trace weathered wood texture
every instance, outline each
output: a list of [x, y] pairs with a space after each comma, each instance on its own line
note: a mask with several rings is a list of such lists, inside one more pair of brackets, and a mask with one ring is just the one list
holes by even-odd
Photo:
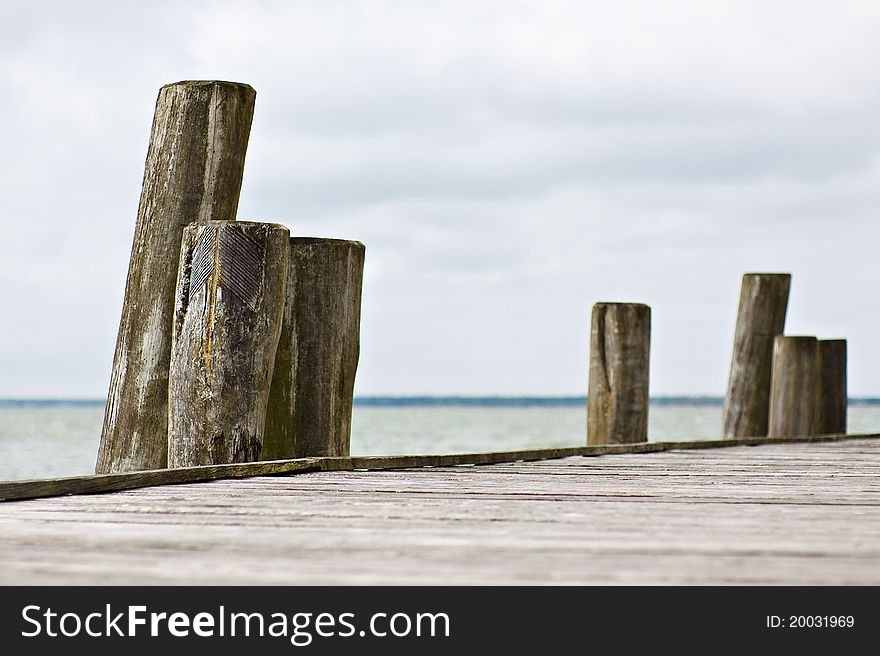
[[839, 442], [788, 444], [567, 459], [531, 463], [376, 472], [329, 472], [163, 487], [106, 495], [61, 498], [0, 504], [0, 583], [7, 584], [840, 584], [880, 585], [880, 440], [851, 440]]
[[817, 388], [813, 432], [818, 435], [847, 433], [847, 342], [843, 339], [835, 340], [819, 340], [817, 346]]
[[647, 441], [649, 398], [649, 368], [651, 317], [650, 306], [633, 303], [598, 303], [593, 306], [591, 325], [587, 428], [587, 445], [594, 445], [626, 443]]
[[260, 459], [272, 373], [281, 329], [287, 279], [289, 230], [282, 225], [234, 221], [197, 223], [185, 228], [181, 250], [169, 378], [168, 465], [174, 467], [249, 462]]
[[290, 241], [290, 256], [283, 324], [273, 375], [262, 459], [267, 460], [315, 456], [349, 456], [353, 391], [359, 355], [360, 312], [365, 248], [360, 242], [334, 239], [292, 237]]
[[769, 437], [788, 436], [805, 436], [814, 434], [813, 425], [818, 380], [817, 359], [817, 341], [815, 337], [799, 336], [777, 336], [774, 341], [768, 433]]
[[844, 434], [790, 438], [743, 438], [735, 440], [711, 440], [672, 442], [651, 442], [593, 446], [562, 447], [512, 451], [443, 454], [304, 458], [211, 466], [201, 466], [99, 475], [0, 482], [0, 502], [58, 496], [103, 493], [155, 486], [225, 479], [296, 473], [303, 470], [311, 471], [374, 470], [483, 465], [504, 463], [529, 462], [578, 456], [591, 457], [614, 455], [656, 453], [674, 450], [699, 450], [771, 444], [825, 443], [852, 440], [880, 439], [880, 434], [842, 435]]
[[768, 432], [769, 406], [773, 345], [774, 338], [783, 333], [791, 280], [790, 274], [751, 273], [743, 276], [728, 385], [723, 412], [722, 435], [726, 438], [755, 437], [766, 436]]
[[192, 221], [235, 220], [256, 92], [247, 85], [224, 82], [183, 82], [163, 87], [159, 92], [146, 164], [135, 233], [96, 469], [97, 473], [120, 472], [166, 467], [168, 373], [175, 284], [183, 227]]
[[250, 477], [280, 475], [311, 471], [331, 470], [322, 466], [322, 459], [298, 459], [292, 460], [268, 462], [236, 463], [222, 465], [169, 468], [131, 472], [9, 482], [0, 482], [0, 501], [11, 501], [75, 495], [90, 495], [160, 486]]

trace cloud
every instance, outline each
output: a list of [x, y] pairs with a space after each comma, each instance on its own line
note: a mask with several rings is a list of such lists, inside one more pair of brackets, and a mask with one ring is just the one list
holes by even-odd
[[106, 390], [155, 95], [160, 85], [177, 79], [233, 79], [250, 83], [259, 91], [240, 209], [240, 218], [282, 221], [298, 233], [362, 239], [368, 248], [359, 393], [577, 394], [585, 391], [589, 308], [597, 300], [640, 300], [653, 306], [652, 391], [657, 394], [724, 392], [740, 275], [746, 270], [790, 270], [794, 275], [788, 332], [850, 337], [851, 392], [880, 395], [875, 374], [880, 362], [873, 334], [880, 312], [865, 300], [877, 281], [873, 251], [880, 194], [880, 72], [880, 9], [871, 2], [504, 2], [160, 2], [145, 5], [111, 2], [4, 3], [0, 16], [0, 143], [0, 208], [5, 234], [0, 243], [0, 396], [102, 396]]

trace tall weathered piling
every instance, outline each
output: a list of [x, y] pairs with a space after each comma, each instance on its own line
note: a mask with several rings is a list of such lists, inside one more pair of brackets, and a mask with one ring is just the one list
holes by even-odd
[[207, 222], [188, 226], [184, 231], [177, 284], [168, 395], [168, 464], [172, 467], [248, 462], [258, 460], [261, 454], [270, 386], [282, 322], [288, 271], [289, 231], [283, 225], [243, 222]]
[[817, 383], [813, 431], [815, 435], [836, 434], [845, 434], [847, 429], [847, 343], [845, 339], [819, 340], [817, 344]]
[[774, 338], [783, 333], [791, 280], [790, 274], [751, 273], [743, 275], [728, 385], [723, 412], [722, 434], [727, 440], [742, 437], [762, 437], [768, 434], [769, 405]]
[[147, 157], [133, 245], [96, 469], [97, 474], [166, 467], [168, 375], [176, 276], [184, 226], [194, 221], [235, 220], [256, 93], [249, 85], [211, 81], [191, 81], [167, 85], [159, 91]]
[[275, 363], [262, 456], [263, 460], [318, 456], [349, 456], [353, 391], [359, 353], [360, 310], [365, 248], [360, 242], [335, 239], [292, 237], [290, 241], [290, 256], [283, 326]]
[[798, 437], [814, 435], [813, 428], [817, 382], [817, 338], [808, 336], [777, 336], [774, 340], [772, 366], [768, 437]]
[[598, 303], [593, 306], [591, 325], [589, 386], [588, 393], [587, 445], [617, 444], [647, 441], [649, 390], [649, 368], [651, 312], [647, 305], [631, 303]]

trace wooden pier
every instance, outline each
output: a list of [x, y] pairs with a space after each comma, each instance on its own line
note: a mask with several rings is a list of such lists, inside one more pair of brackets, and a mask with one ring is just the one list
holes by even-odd
[[399, 584], [426, 583], [880, 583], [880, 443], [875, 436], [846, 436], [846, 341], [784, 335], [791, 274], [751, 272], [743, 277], [722, 431], [724, 441], [648, 443], [651, 308], [641, 303], [600, 302], [592, 311], [586, 446], [528, 451], [434, 456], [349, 457], [353, 390], [357, 368], [365, 246], [355, 241], [294, 236], [282, 225], [238, 221], [237, 208], [256, 92], [248, 85], [220, 81], [184, 81], [159, 90], [95, 476], [0, 484], [0, 571], [0, 583], [284, 583]]
[[880, 435], [583, 447], [515, 453], [387, 458], [320, 458], [0, 484], [0, 498], [52, 496], [0, 503], [0, 584], [498, 584], [880, 584]]

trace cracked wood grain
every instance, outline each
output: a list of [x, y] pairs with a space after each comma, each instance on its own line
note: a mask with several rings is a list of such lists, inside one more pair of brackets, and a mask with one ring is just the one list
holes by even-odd
[[263, 454], [263, 459], [274, 459], [319, 456], [348, 456], [350, 449], [353, 391], [359, 355], [360, 314], [365, 248], [360, 242], [335, 239], [292, 237], [283, 324], [272, 381]]
[[96, 468], [97, 473], [123, 472], [166, 467], [168, 374], [171, 348], [171, 330], [180, 247], [184, 226], [195, 221], [235, 219], [256, 94], [249, 85], [211, 81], [189, 81], [163, 86], [158, 96], [147, 157], [124, 300]]
[[168, 395], [168, 465], [175, 467], [258, 461], [261, 455], [270, 385], [281, 328], [287, 278], [289, 230], [283, 226], [265, 223], [212, 221], [190, 225], [184, 231], [174, 319]]
[[728, 384], [723, 411], [722, 436], [726, 438], [757, 437], [768, 435], [768, 429], [773, 343], [774, 338], [783, 333], [788, 302], [791, 279], [791, 274], [759, 273], [750, 273], [743, 275]]
[[617, 444], [647, 441], [651, 312], [649, 306], [633, 303], [596, 303], [593, 308], [591, 325], [587, 428], [587, 445]]

